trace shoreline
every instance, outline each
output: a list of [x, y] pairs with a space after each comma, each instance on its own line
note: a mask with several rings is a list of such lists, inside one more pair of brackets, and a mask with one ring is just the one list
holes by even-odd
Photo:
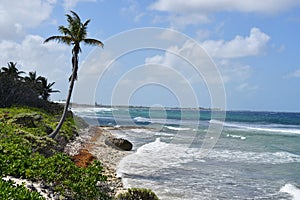
[[81, 150], [86, 150], [93, 155], [96, 159], [102, 163], [103, 169], [102, 175], [107, 176], [107, 182], [111, 196], [115, 196], [122, 192], [127, 191], [123, 184], [121, 177], [117, 177], [117, 173], [116, 172], [118, 163], [122, 160], [121, 159], [130, 154], [134, 151], [122, 151], [105, 144], [105, 140], [109, 137], [116, 137], [108, 130], [112, 127], [91, 126], [87, 128], [80, 131], [78, 136], [71, 142], [66, 145], [64, 151], [67, 154], [71, 156], [78, 155]]

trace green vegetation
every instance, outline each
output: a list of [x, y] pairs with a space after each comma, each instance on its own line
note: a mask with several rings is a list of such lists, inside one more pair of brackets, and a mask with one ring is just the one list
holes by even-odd
[[68, 93], [67, 99], [65, 104], [63, 113], [59, 122], [55, 130], [49, 135], [51, 138], [55, 138], [65, 120], [73, 90], [74, 84], [77, 79], [78, 67], [79, 58], [78, 56], [81, 51], [80, 42], [89, 45], [96, 45], [104, 47], [101, 41], [95, 39], [87, 38], [87, 27], [90, 21], [88, 20], [82, 23], [80, 18], [76, 12], [71, 11], [72, 16], [68, 14], [66, 15], [68, 23], [67, 27], [63, 26], [59, 26], [58, 31], [63, 35], [59, 36], [52, 36], [46, 39], [45, 42], [48, 42], [53, 40], [62, 43], [73, 46], [72, 51], [72, 74], [69, 79], [70, 83]]
[[5, 181], [1, 179], [0, 180], [0, 199], [7, 199], [26, 200], [42, 200], [44, 199], [39, 193], [30, 191], [22, 185], [14, 185], [14, 182], [12, 181]]
[[48, 107], [49, 103], [48, 101], [51, 93], [59, 91], [57, 90], [53, 90], [52, 87], [55, 82], [49, 83], [45, 77], [39, 76], [37, 78], [36, 72], [29, 72], [28, 76], [20, 76], [26, 73], [17, 69], [17, 63], [9, 62], [6, 67], [2, 67], [0, 70], [0, 108], [9, 107], [13, 105], [22, 105], [38, 107]]
[[[101, 162], [96, 161], [87, 168], [80, 168], [76, 166], [68, 156], [60, 152], [62, 150], [61, 146], [65, 144], [72, 138], [76, 132], [75, 123], [72, 117], [67, 117], [66, 122], [62, 127], [60, 136], [56, 141], [48, 137], [47, 129], [51, 129], [56, 126], [59, 114], [52, 114], [39, 108], [19, 107], [13, 107], [0, 109], [0, 173], [1, 177], [9, 176], [36, 181], [41, 181], [54, 191], [54, 193], [60, 194], [61, 198], [76, 199], [112, 199], [106, 195], [105, 181], [106, 177], [101, 174], [102, 170]], [[37, 194], [30, 192], [23, 186], [13, 186], [11, 182], [0, 181], [0, 198], [4, 199], [16, 191], [21, 191], [19, 193], [29, 197], [25, 199], [42, 199]], [[17, 196], [15, 199], [22, 199]], [[58, 144], [63, 142], [64, 144]]]
[[153, 193], [150, 189], [138, 188], [130, 188], [132, 189], [128, 189], [128, 191], [124, 193], [120, 193], [117, 197], [117, 200], [158, 200], [158, 198], [155, 193]]

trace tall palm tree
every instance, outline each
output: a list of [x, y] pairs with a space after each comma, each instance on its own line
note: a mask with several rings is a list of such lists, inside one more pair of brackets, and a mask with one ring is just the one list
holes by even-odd
[[72, 73], [69, 80], [70, 82], [68, 93], [62, 116], [59, 123], [56, 128], [48, 137], [55, 138], [59, 131], [66, 117], [66, 113], [67, 113], [74, 85], [75, 80], [77, 79], [78, 65], [78, 55], [81, 51], [80, 44], [82, 42], [88, 45], [98, 45], [103, 47], [103, 43], [100, 41], [95, 39], [87, 38], [87, 27], [90, 21], [88, 20], [82, 23], [80, 18], [74, 11], [70, 11], [72, 15], [66, 14], [68, 23], [67, 27], [63, 26], [59, 26], [58, 31], [63, 35], [57, 36], [52, 36], [46, 39], [44, 42], [48, 42], [53, 40], [59, 43], [64, 43], [68, 45], [73, 45], [72, 52]]

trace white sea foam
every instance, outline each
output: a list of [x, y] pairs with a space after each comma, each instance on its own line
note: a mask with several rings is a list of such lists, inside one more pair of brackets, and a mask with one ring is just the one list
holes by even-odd
[[151, 119], [142, 117], [136, 117], [135, 116], [134, 121], [139, 122], [147, 122], [151, 123]]
[[245, 130], [262, 131], [266, 132], [283, 133], [300, 134], [300, 126], [292, 126], [284, 125], [281, 126], [277, 124], [271, 125], [273, 124], [265, 125], [252, 124], [240, 123], [233, 123], [223, 122], [216, 120], [210, 120], [210, 123], [216, 123], [223, 124], [223, 126], [231, 128], [236, 128], [240, 130]]
[[167, 128], [171, 130], [182, 131], [192, 130], [189, 128], [177, 127], [169, 126], [164, 126]]
[[293, 154], [288, 152], [250, 152], [231, 150], [218, 150], [214, 149], [205, 157], [203, 157], [203, 152], [198, 148], [187, 148], [185, 145], [181, 144], [166, 143], [161, 141], [159, 137], [155, 141], [144, 145], [137, 149], [136, 153], [130, 155], [124, 158], [120, 163], [118, 167], [118, 173], [120, 174], [124, 173], [125, 174], [143, 175], [152, 174], [156, 171], [163, 168], [176, 167], [182, 167], [182, 164], [196, 161], [199, 162], [204, 162], [209, 159], [210, 160], [212, 159], [217, 161], [226, 162], [251, 163], [272, 164], [278, 164], [300, 162], [300, 155]]
[[[295, 162], [300, 163], [300, 155], [298, 155], [283, 151], [277, 152], [255, 152], [232, 150], [227, 150], [213, 149], [205, 158], [201, 153], [200, 148], [188, 148], [182, 144], [176, 144], [163, 142], [159, 137], [154, 141], [143, 145], [135, 151], [137, 152], [122, 159], [117, 168], [117, 172], [118, 176], [123, 178], [124, 186], [127, 187], [136, 187], [136, 181], [142, 179], [148, 179], [143, 181], [143, 184], [149, 184], [149, 186], [153, 186], [152, 178], [158, 175], [159, 177], [164, 170], [176, 168], [176, 170], [181, 168], [185, 170], [189, 163], [193, 163], [192, 166], [198, 162], [201, 163], [206, 163], [212, 160], [219, 162], [230, 162], [256, 164], [272, 164], [295, 163]], [[285, 191], [294, 196], [298, 194], [296, 189], [289, 186], [287, 186], [280, 191], [285, 192]], [[294, 199], [296, 199], [297, 195]]]
[[213, 119], [208, 122], [211, 124], [219, 124], [223, 125], [226, 123], [224, 121], [216, 120]]
[[160, 118], [147, 118], [139, 116], [132, 119], [136, 122], [143, 123], [150, 123], [165, 124], [167, 123], [170, 124], [168, 123], [173, 124], [177, 124], [181, 121], [177, 120], [168, 119]]
[[122, 159], [118, 166], [117, 173], [120, 177], [122, 174], [138, 176], [145, 176], [153, 174], [163, 168], [174, 167], [180, 167], [180, 163], [185, 163], [189, 161], [185, 159], [185, 154], [184, 147], [177, 145], [169, 143], [162, 142], [159, 137], [155, 141], [144, 145], [137, 149], [136, 153], [129, 155]]
[[136, 153], [138, 154], [142, 154], [149, 153], [158, 152], [163, 149], [169, 146], [169, 144], [162, 142], [161, 142], [160, 138], [156, 138], [156, 140], [154, 142], [146, 144], [139, 148]]
[[226, 137], [235, 138], [243, 140], [247, 139], [246, 138], [245, 136], [235, 135], [231, 134], [227, 134]]
[[272, 132], [285, 133], [300, 134], [300, 129], [294, 129], [278, 128], [272, 128], [256, 127], [248, 127], [248, 129], [261, 131]]
[[242, 151], [222, 150], [212, 150], [208, 156], [208, 158], [214, 159], [227, 162], [238, 162], [255, 163], [276, 164], [300, 162], [300, 155], [293, 154], [288, 152], [246, 152]]
[[154, 132], [148, 129], [140, 128], [134, 128], [129, 130], [130, 132], [139, 133], [144, 133], [151, 134]]
[[299, 200], [300, 198], [300, 188], [295, 186], [295, 185], [288, 183], [284, 185], [280, 190], [280, 192], [287, 193], [292, 196], [293, 200]]
[[158, 132], [157, 133], [156, 131], [155, 136], [162, 136], [171, 137], [175, 135], [172, 133]]
[[90, 113], [105, 112], [111, 112], [119, 109], [115, 108], [112, 108], [102, 107], [75, 107], [71, 109], [73, 112], [81, 114], [79, 113]]

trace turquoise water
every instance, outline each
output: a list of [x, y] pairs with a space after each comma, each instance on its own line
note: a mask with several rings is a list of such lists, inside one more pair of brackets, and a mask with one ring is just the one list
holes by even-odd
[[[143, 187], [150, 188], [156, 192], [161, 199], [179, 200], [220, 199], [300, 199], [300, 113], [260, 112], [238, 111], [216, 112], [193, 110], [169, 109], [152, 109], [139, 107], [141, 108], [82, 108], [74, 109], [75, 113], [85, 118], [90, 124], [97, 125], [121, 127], [113, 132], [117, 136], [128, 139], [134, 143], [133, 153], [122, 160], [118, 167], [118, 173], [122, 178], [126, 187]], [[219, 135], [209, 128], [216, 126], [222, 130]], [[210, 147], [206, 154], [202, 150], [206, 143]], [[131, 128], [122, 128], [126, 126]]]

